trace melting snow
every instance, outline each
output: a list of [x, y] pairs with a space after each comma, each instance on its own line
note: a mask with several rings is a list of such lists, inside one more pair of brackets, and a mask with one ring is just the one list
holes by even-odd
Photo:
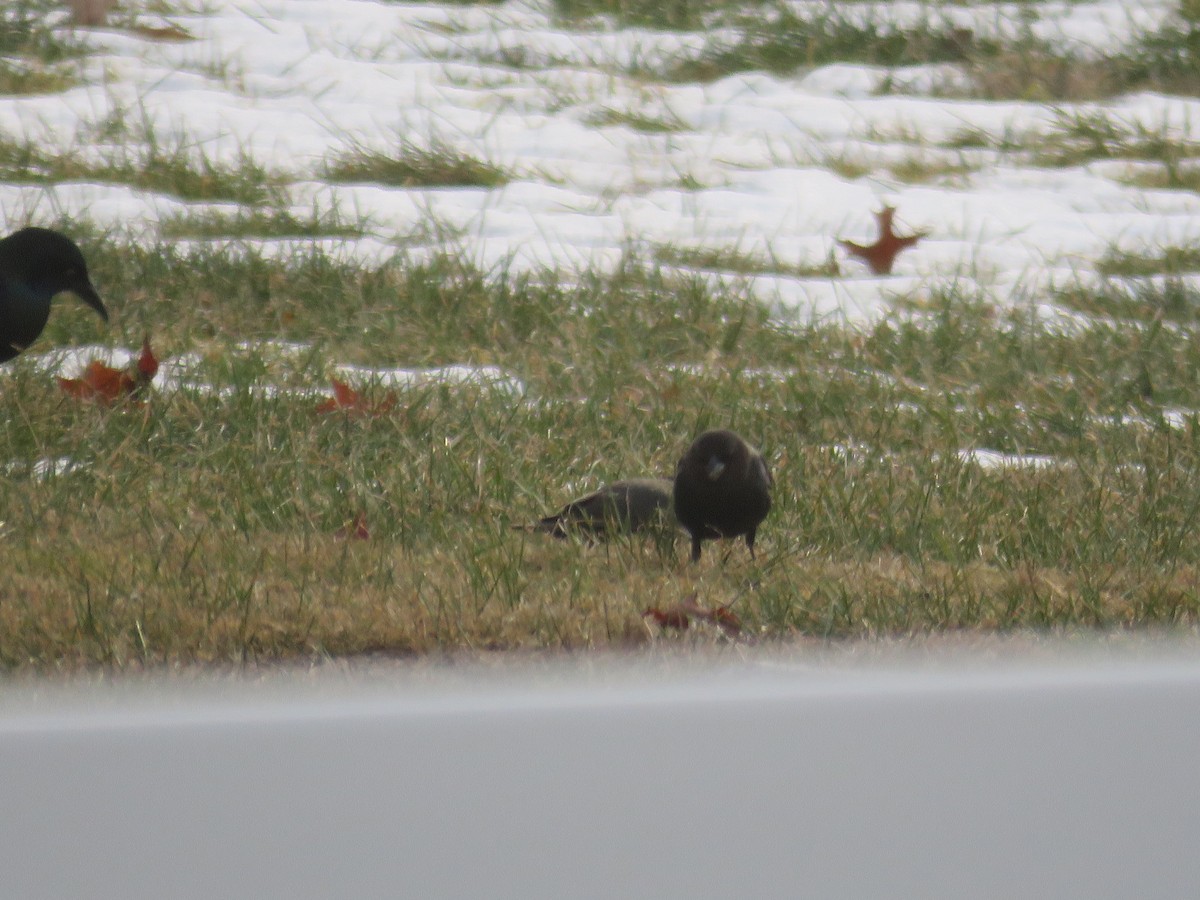
[[[454, 365], [424, 368], [381, 368], [342, 364], [332, 367], [336, 377], [353, 385], [376, 384], [390, 389], [413, 390], [439, 385], [474, 386], [519, 397], [524, 396], [526, 388], [520, 378], [497, 366]], [[128, 368], [136, 363], [140, 350], [96, 345], [54, 349], [42, 354], [29, 352], [22, 356], [22, 362], [47, 373], [66, 378], [79, 378], [93, 360], [98, 360], [114, 368]], [[182, 389], [196, 393], [226, 396], [233, 393], [233, 387], [211, 384], [200, 377], [205, 357], [195, 352], [159, 359], [160, 367], [151, 387], [163, 393]], [[274, 356], [299, 356], [311, 350], [311, 346], [303, 343], [267, 340], [262, 342], [240, 342], [236, 349], [268, 359]], [[322, 397], [330, 395], [327, 388], [301, 387], [289, 388], [264, 382], [251, 385], [250, 392], [260, 396]], [[0, 374], [11, 371], [0, 368]]]
[[525, 387], [522, 381], [499, 367], [455, 365], [422, 369], [376, 368], [348, 365], [337, 365], [336, 370], [339, 377], [352, 384], [375, 383], [388, 388], [415, 389], [437, 385], [474, 385], [518, 396], [525, 394]]
[[[160, 142], [182, 139], [212, 160], [234, 162], [245, 153], [292, 180], [296, 215], [335, 209], [368, 220], [373, 234], [346, 246], [369, 260], [391, 253], [396, 240], [443, 226], [484, 266], [567, 269], [612, 265], [630, 244], [737, 247], [796, 264], [821, 264], [834, 252], [834, 238], [872, 234], [872, 212], [886, 202], [898, 207], [901, 227], [931, 230], [930, 238], [900, 257], [893, 278], [877, 278], [852, 261], [837, 280], [776, 275], [745, 279], [751, 290], [782, 316], [868, 321], [887, 313], [895, 296], [936, 280], [967, 279], [1001, 303], [1087, 267], [1111, 244], [1146, 249], [1200, 239], [1200, 197], [1192, 193], [1135, 189], [1115, 181], [1111, 164], [1043, 171], [1006, 162], [986, 151], [961, 151], [979, 169], [912, 185], [890, 175], [887, 166], [905, 158], [940, 159], [948, 150], [932, 146], [968, 132], [1001, 138], [1044, 133], [1064, 110], [1102, 113], [1192, 140], [1200, 139], [1200, 100], [1144, 94], [1079, 106], [945, 99], [930, 95], [968, 77], [950, 65], [894, 70], [839, 64], [786, 76], [742, 72], [709, 84], [657, 83], [621, 73], [632, 62], [650, 68], [696, 54], [714, 35], [622, 30], [564, 31], [541, 5], [512, 1], [498, 6], [414, 5], [348, 0], [211, 0], [205, 14], [172, 17], [198, 40], [156, 43], [115, 29], [83, 33], [99, 51], [89, 62], [91, 82], [58, 95], [0, 98], [0, 131], [66, 150], [84, 146], [101, 158], [112, 149], [89, 137], [106, 121], [146, 122]], [[982, 35], [1031, 33], [1085, 53], [1111, 50], [1159, 23], [1174, 4], [1161, 0], [1132, 8], [1117, 2], [949, 5], [936, 18]], [[510, 169], [516, 180], [497, 188], [413, 188], [324, 184], [323, 163], [355, 146], [394, 152], [402, 142], [445, 143]], [[72, 183], [50, 186], [0, 184], [0, 222], [79, 215], [141, 235], [153, 224], [189, 208], [177, 199], [113, 184]], [[844, 13], [911, 26], [932, 14], [928, 3], [846, 4]], [[605, 110], [627, 111], [679, 123], [680, 130], [648, 133], [596, 117]], [[839, 159], [861, 161], [873, 174], [847, 178], [829, 164]], [[904, 94], [876, 94], [885, 80]], [[797, 1], [797, 11], [824, 8]]]
[[[944, 99], [935, 95], [964, 87], [969, 73], [945, 64], [897, 69], [837, 64], [784, 76], [743, 72], [709, 84], [667, 83], [622, 73], [635, 62], [644, 70], [693, 56], [718, 35], [622, 29], [566, 30], [556, 26], [545, 5], [515, 0], [496, 6], [396, 4], [361, 0], [208, 0], [204, 13], [171, 17], [197, 40], [158, 43], [117, 29], [81, 32], [95, 48], [87, 84], [50, 96], [0, 97], [0, 134], [102, 159], [118, 150], [96, 137], [107, 123], [147, 127], [160, 143], [184, 142], [210, 160], [234, 164], [245, 155], [287, 179], [296, 216], [335, 212], [370, 223], [366, 238], [320, 240], [370, 261], [389, 257], [402, 242], [415, 254], [464, 249], [483, 267], [571, 270], [614, 265], [630, 245], [734, 249], [792, 266], [821, 266], [833, 255], [842, 263], [838, 278], [706, 272], [704, 277], [743, 285], [782, 318], [869, 322], [891, 311], [897, 296], [920, 296], [952, 282], [1002, 305], [1034, 297], [1053, 285], [1093, 281], [1094, 261], [1110, 247], [1136, 252], [1200, 241], [1200, 196], [1192, 192], [1139, 189], [1120, 182], [1142, 164], [1114, 161], [1050, 170], [1021, 164], [1019, 155], [952, 146], [965, 133], [999, 142], [1045, 135], [1070, 114], [1097, 114], [1183, 140], [1200, 141], [1200, 100], [1145, 94], [1080, 105]], [[1135, 6], [1098, 2], [948, 6], [935, 12], [939, 20], [988, 36], [1029, 33], [1083, 54], [1112, 51], [1160, 22], [1176, 3], [1158, 0]], [[197, 204], [120, 184], [71, 182], [52, 185], [0, 184], [0, 227], [83, 216], [137, 240], [155, 233], [157, 224], [195, 209], [232, 209], [228, 204]], [[324, 165], [349, 148], [395, 152], [401, 143], [449, 145], [509, 169], [514, 179], [498, 188], [434, 188], [325, 183]], [[866, 238], [874, 233], [873, 211], [894, 204], [900, 230], [929, 230], [929, 238], [899, 257], [893, 277], [877, 277], [836, 249], [835, 238]], [[406, 389], [438, 384], [475, 384], [521, 396], [526, 388], [516, 376], [497, 368], [381, 369], [338, 366], [340, 378]], [[120, 368], [137, 357], [126, 348], [84, 347], [46, 352], [33, 363], [64, 377], [77, 377], [92, 358]], [[844, 14], [912, 26], [932, 14], [926, 2], [844, 4]], [[196, 376], [202, 359], [190, 354], [163, 361], [156, 388], [227, 392]], [[986, 467], [1052, 466], [1048, 458], [964, 449], [961, 458]], [[911, 160], [959, 168], [915, 185], [894, 176], [890, 169]], [[668, 131], [640, 131], [603, 114], [617, 111], [674, 123]], [[241, 348], [275, 357], [303, 353], [306, 346], [270, 341]], [[1068, 328], [1079, 315], [1037, 302], [1041, 318]], [[69, 471], [70, 460], [39, 460], [33, 474]], [[315, 396], [316, 388], [285, 389], [264, 382], [258, 392]], [[1170, 426], [1187, 427], [1192, 411], [1167, 411]], [[848, 177], [838, 162], [863, 166], [868, 176]], [[295, 241], [269, 241], [270, 252], [289, 253]], [[797, 12], [826, 6], [795, 0]]]
[[16, 476], [27, 475], [34, 480], [40, 481], [48, 478], [60, 476], [88, 468], [87, 464], [78, 462], [69, 457], [42, 457], [29, 462], [18, 460], [11, 461], [3, 466], [4, 472], [10, 476]]
[[973, 464], [985, 469], [998, 469], [1029, 468], [1038, 469], [1063, 465], [1062, 461], [1050, 456], [1025, 454], [1010, 454], [988, 449], [977, 448], [958, 451], [959, 458], [965, 462]]

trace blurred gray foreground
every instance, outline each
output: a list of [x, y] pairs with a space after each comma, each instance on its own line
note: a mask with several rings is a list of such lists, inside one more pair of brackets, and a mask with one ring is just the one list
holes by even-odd
[[1195, 645], [1133, 651], [987, 653], [988, 662], [926, 651], [874, 659], [725, 658], [671, 663], [621, 661], [437, 670], [210, 678], [65, 687], [25, 682], [0, 689], [0, 896], [15, 898], [332, 898], [386, 897], [641, 898], [1176, 898], [1200, 896], [1200, 652]]

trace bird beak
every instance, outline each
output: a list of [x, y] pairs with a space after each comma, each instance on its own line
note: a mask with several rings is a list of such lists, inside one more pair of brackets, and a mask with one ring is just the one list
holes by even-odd
[[101, 299], [89, 281], [83, 281], [83, 282], [72, 286], [70, 290], [91, 307], [107, 322], [109, 318], [108, 312]]
[[726, 468], [726, 464], [714, 455], [709, 461], [706, 468], [706, 472], [710, 480], [717, 480]]

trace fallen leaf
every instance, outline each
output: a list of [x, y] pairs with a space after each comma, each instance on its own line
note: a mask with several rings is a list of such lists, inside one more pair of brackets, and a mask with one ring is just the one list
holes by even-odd
[[685, 613], [698, 619], [710, 622], [718, 626], [728, 635], [735, 637], [741, 633], [742, 627], [740, 620], [730, 609], [732, 603], [724, 606], [709, 608], [702, 607], [695, 600], [697, 594], [693, 593], [679, 603], [678, 608]]
[[707, 609], [696, 602], [697, 592], [693, 592], [676, 604], [664, 609], [649, 606], [643, 613], [643, 617], [653, 619], [660, 627], [684, 630], [688, 628], [692, 619], [708, 622], [717, 626], [729, 637], [738, 637], [742, 631], [742, 625], [739, 618], [730, 609], [731, 604]]
[[317, 406], [317, 411], [323, 413], [333, 412], [339, 409], [356, 409], [359, 405], [359, 394], [346, 384], [335, 379], [331, 379], [333, 392], [333, 397], [320, 402]]
[[319, 403], [316, 408], [318, 413], [329, 413], [341, 411], [353, 414], [371, 416], [381, 416], [392, 410], [398, 402], [398, 397], [394, 392], [390, 392], [379, 402], [369, 403], [356, 391], [347, 384], [331, 377], [333, 396]]
[[366, 523], [366, 515], [365, 511], [360, 511], [356, 516], [352, 523], [343, 526], [335, 532], [335, 537], [350, 539], [366, 540], [370, 538], [370, 533]]
[[81, 399], [89, 399], [106, 405], [110, 405], [124, 398], [137, 398], [145, 391], [157, 373], [159, 364], [152, 350], [147, 336], [144, 340], [141, 353], [135, 365], [129, 370], [116, 369], [96, 360], [91, 361], [79, 379], [57, 378], [60, 389], [68, 395]]
[[81, 399], [92, 399], [104, 403], [114, 403], [125, 391], [126, 381], [133, 381], [124, 371], [110, 367], [94, 359], [88, 366], [81, 377], [77, 379], [58, 378], [59, 388], [69, 395]]
[[140, 383], [147, 386], [158, 373], [159, 363], [150, 346], [148, 334], [144, 339], [141, 353], [136, 366]]
[[664, 610], [652, 607], [646, 608], [642, 614], [644, 618], [652, 618], [660, 627], [686, 630], [689, 626], [689, 619], [688, 614], [676, 606]]
[[879, 230], [879, 237], [873, 245], [865, 246], [846, 240], [838, 239], [838, 243], [852, 255], [864, 260], [875, 274], [890, 275], [896, 257], [901, 251], [915, 244], [930, 232], [924, 231], [904, 236], [897, 236], [893, 229], [893, 220], [896, 211], [894, 207], [885, 207], [875, 214]]
[[739, 617], [728, 608], [728, 606], [714, 608], [710, 612], [710, 620], [733, 638], [740, 635], [742, 631], [742, 625]]

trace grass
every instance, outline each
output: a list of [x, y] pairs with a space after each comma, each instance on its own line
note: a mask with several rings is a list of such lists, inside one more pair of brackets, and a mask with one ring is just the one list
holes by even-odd
[[48, 67], [34, 65], [24, 61], [16, 61], [0, 58], [0, 95], [13, 94], [41, 94], [63, 91], [78, 83], [74, 74], [68, 69], [62, 66]]
[[731, 41], [714, 40], [705, 51], [692, 59], [681, 60], [662, 74], [670, 81], [712, 81], [738, 71], [759, 70], [781, 74], [837, 61], [892, 66], [931, 62], [964, 62], [977, 53], [994, 54], [993, 45], [961, 30], [930, 21], [926, 27], [908, 28], [865, 22], [833, 4], [802, 13], [787, 5], [772, 5], [748, 15], [732, 17], [735, 36]]
[[[363, 267], [313, 249], [275, 260], [253, 250], [134, 248], [92, 234], [86, 241], [98, 284], [116, 308], [114, 340], [132, 346], [147, 331], [162, 355], [199, 351], [197, 378], [228, 389], [223, 396], [184, 390], [154, 396], [145, 407], [105, 409], [69, 400], [25, 358], [10, 367], [0, 458], [23, 461], [69, 456], [79, 467], [48, 477], [9, 477], [0, 486], [6, 516], [0, 561], [14, 577], [0, 609], [0, 665], [10, 669], [257, 660], [375, 652], [400, 655], [458, 648], [628, 646], [648, 639], [639, 613], [697, 591], [702, 604], [732, 603], [749, 628], [766, 636], [919, 634], [946, 628], [1115, 627], [1197, 623], [1200, 553], [1189, 539], [1200, 505], [1200, 428], [1169, 428], [1157, 413], [1163, 404], [1200, 409], [1200, 347], [1180, 332], [1097, 325], [1065, 334], [952, 293], [858, 335], [827, 325], [784, 330], [738, 293], [632, 258], [617, 273], [567, 280], [480, 272], [454, 256]], [[757, 563], [740, 547], [712, 549], [698, 568], [685, 562], [685, 549], [628, 539], [593, 548], [511, 530], [558, 506], [573, 490], [630, 474], [668, 473], [693, 434], [714, 424], [735, 427], [766, 449], [776, 476], [776, 506], [762, 531]], [[384, 366], [469, 362], [502, 366], [527, 384], [524, 400], [494, 389], [428, 386], [400, 393], [397, 407], [380, 418], [317, 414], [312, 396], [262, 393], [264, 383], [324, 388], [336, 360]], [[977, 447], [1056, 458], [1048, 469], [987, 470], [959, 459], [956, 451]], [[36, 350], [99, 333], [84, 308], [63, 302]], [[336, 532], [363, 511], [370, 539], [348, 541]], [[283, 362], [269, 342], [283, 338], [304, 345]], [[1143, 376], [1155, 385], [1149, 398], [1137, 389]]]
[[[1037, 3], [1024, 4], [1016, 34], [1000, 37], [957, 25], [935, 4], [923, 4], [924, 20], [899, 24], [887, 15], [870, 15], [868, 3], [791, 4], [780, 0], [676, 0], [662, 4], [637, 4], [622, 0], [554, 0], [555, 17], [560, 27], [588, 32], [616, 27], [702, 34], [703, 47], [675, 51], [664, 57], [638, 54], [620, 63], [596, 62], [605, 69], [620, 69], [639, 82], [715, 82], [736, 73], [763, 71], [786, 79], [827, 64], [852, 63], [892, 68], [940, 64], [954, 66], [963, 77], [947, 78], [927, 90], [940, 96], [1049, 103], [1075, 103], [1146, 91], [1200, 96], [1200, 22], [1186, 13], [1186, 2], [1155, 31], [1136, 33], [1123, 49], [1097, 54], [1078, 54], [1036, 33]], [[445, 59], [470, 60], [492, 67], [536, 71], [578, 65], [576, 58], [548, 49], [506, 44], [480, 51], [444, 50]], [[882, 94], [904, 92], [905, 78], [885, 77], [877, 91]]]
[[8, 140], [0, 137], [0, 174], [6, 181], [45, 184], [76, 180], [118, 183], [194, 201], [226, 201], [253, 205], [282, 203], [285, 176], [269, 172], [251, 155], [243, 151], [233, 163], [213, 158], [182, 136], [163, 141], [149, 132], [141, 138], [146, 142], [138, 150], [130, 143], [122, 143], [100, 156], [75, 150], [57, 152], [43, 148], [35, 139]]
[[1103, 112], [1071, 112], [1059, 111], [1057, 124], [1045, 134], [1034, 136], [1025, 142], [1037, 147], [1032, 159], [1036, 164], [1049, 167], [1081, 165], [1092, 161], [1117, 159], [1148, 160], [1159, 162], [1168, 171], [1179, 171], [1183, 165], [1200, 155], [1200, 143], [1180, 137], [1167, 126], [1152, 129], [1141, 123], [1126, 124]]
[[688, 130], [686, 123], [671, 111], [656, 115], [638, 112], [633, 110], [621, 110], [610, 107], [605, 107], [591, 113], [584, 118], [587, 125], [596, 128], [623, 125], [635, 130], [651, 134], [668, 134]]
[[[511, 348], [553, 323], [557, 293], [520, 278], [498, 294], [491, 293], [482, 274], [449, 256], [420, 264], [364, 268], [353, 261], [315, 247], [300, 249], [280, 260], [251, 245], [232, 250], [220, 244], [207, 244], [185, 249], [166, 243], [106, 252], [102, 243], [91, 255], [94, 278], [110, 292], [125, 298], [126, 318], [135, 335], [169, 320], [168, 340], [205, 342], [261, 339], [320, 340], [343, 361], [395, 365], [407, 362], [428, 365], [460, 361], [490, 363], [497, 344]], [[190, 298], [187, 304], [176, 304], [176, 297]]]
[[1200, 319], [1200, 289], [1193, 283], [1169, 275], [1164, 279], [1108, 282], [1098, 289], [1085, 287], [1066, 288], [1058, 292], [1056, 299], [1063, 305], [1094, 315], [1109, 316], [1118, 319], [1151, 320], [1162, 319], [1178, 323], [1191, 323]]
[[819, 160], [819, 165], [849, 180], [854, 180], [885, 170], [895, 179], [906, 184], [938, 183], [967, 178], [982, 168], [982, 164], [968, 160], [961, 154], [948, 153], [945, 149], [923, 146], [921, 140], [911, 142], [915, 145], [900, 159], [872, 159], [870, 145], [866, 143], [824, 154]]
[[60, 92], [79, 83], [79, 76], [75, 65], [86, 53], [84, 45], [68, 31], [49, 26], [58, 7], [43, 0], [10, 0], [0, 11], [0, 95]]
[[[958, 65], [974, 83], [967, 95], [990, 99], [1017, 99], [1039, 102], [1084, 101], [1138, 90], [1200, 95], [1200, 22], [1186, 3], [1157, 30], [1141, 34], [1125, 50], [1093, 57], [1073, 54], [1035, 34], [1036, 6], [1031, 4], [1016, 39], [997, 39], [956, 25], [930, 4], [923, 22], [899, 26], [884, 16], [864, 16], [854, 4], [811, 4], [801, 7], [772, 0], [730, 3], [723, 0], [674, 0], [670, 3], [648, 5], [619, 0], [556, 0], [554, 7], [559, 20], [570, 28], [602, 18], [621, 26], [673, 31], [710, 32], [713, 36], [704, 51], [669, 63], [665, 68], [651, 66], [646, 73], [672, 81], [714, 81], [738, 72], [764, 71], [783, 76], [828, 63], [849, 62], [892, 67], [942, 63]], [[962, 89], [946, 87], [945, 94], [960, 94]]]
[[1177, 17], [1166, 22], [1159, 30], [1141, 36], [1132, 51], [1121, 57], [1125, 88], [1132, 89], [1136, 87], [1193, 95], [1200, 92], [1200, 20], [1189, 0], [1179, 3]]
[[772, 256], [768, 258], [725, 248], [689, 248], [670, 245], [661, 245], [653, 248], [654, 260], [666, 266], [679, 266], [693, 269], [708, 270], [750, 275], [761, 274], [783, 275], [800, 278], [829, 278], [841, 273], [836, 259], [832, 257], [823, 263], [812, 265], [788, 264]]
[[1124, 182], [1136, 186], [1155, 189], [1182, 190], [1200, 193], [1200, 165], [1193, 159], [1180, 166], [1178, 159], [1167, 158], [1161, 161], [1161, 165], [1149, 170], [1130, 173], [1121, 178]]
[[1134, 186], [1195, 191], [1200, 185], [1200, 143], [1183, 135], [1178, 127], [1166, 123], [1156, 126], [1126, 119], [1105, 111], [1075, 107], [1060, 107], [1055, 110], [1051, 127], [1023, 133], [987, 134], [976, 129], [964, 129], [937, 144], [929, 144], [920, 136], [903, 131], [867, 135], [869, 141], [912, 146], [908, 155], [896, 162], [878, 163], [864, 155], [863, 147], [824, 159], [822, 164], [849, 178], [859, 177], [886, 165], [896, 178], [907, 183], [968, 177], [984, 167], [985, 157], [967, 157], [973, 151], [993, 151], [998, 158], [1049, 169], [1088, 165], [1093, 162], [1133, 162], [1127, 171], [1113, 171], [1112, 178]]
[[324, 177], [333, 182], [370, 182], [403, 187], [498, 187], [509, 181], [509, 174], [502, 168], [459, 149], [436, 137], [427, 145], [401, 139], [396, 153], [387, 153], [356, 145], [329, 161], [324, 168]]
[[364, 221], [353, 222], [347, 221], [335, 211], [326, 213], [314, 208], [307, 216], [299, 216], [286, 209], [268, 209], [258, 207], [251, 209], [217, 210], [201, 212], [193, 211], [167, 218], [159, 224], [162, 237], [169, 239], [190, 238], [354, 238], [364, 236], [368, 229]]
[[0, 56], [17, 56], [50, 64], [78, 58], [85, 52], [82, 43], [73, 38], [69, 31], [52, 27], [54, 15], [60, 9], [59, 5], [48, 0], [11, 0], [0, 13]]
[[[4, 370], [0, 563], [10, 577], [0, 597], [0, 670], [54, 671], [496, 649], [628, 647], [652, 639], [640, 613], [695, 595], [705, 607], [730, 603], [751, 636], [770, 641], [918, 635], [947, 630], [1200, 628], [1200, 416], [1200, 345], [1192, 332], [1200, 302], [1187, 277], [1200, 270], [1197, 252], [1183, 245], [1144, 255], [1110, 252], [1095, 265], [1102, 278], [1030, 299], [1084, 313], [1076, 324], [1050, 326], [1023, 304], [998, 306], [962, 284], [897, 298], [891, 316], [860, 330], [823, 322], [783, 325], [746, 293], [749, 279], [712, 280], [709, 272], [837, 280], [836, 259], [806, 265], [730, 247], [656, 246], [608, 271], [483, 271], [435, 232], [427, 242], [447, 249], [365, 264], [324, 244], [365, 234], [369, 225], [329, 210], [294, 212], [289, 173], [269, 170], [251, 156], [213, 158], [185, 136], [157, 136], [144, 120], [119, 106], [75, 142], [85, 150], [53, 151], [19, 135], [0, 140], [0, 177], [18, 183], [102, 180], [229, 206], [192, 211], [161, 223], [159, 237], [137, 245], [76, 220], [62, 225], [82, 242], [93, 277], [114, 314], [108, 327], [79, 303], [60, 299], [37, 346]], [[705, 81], [756, 68], [791, 79], [810, 66], [849, 61], [894, 66], [948, 61], [972, 76], [979, 97], [1072, 100], [1137, 89], [1194, 91], [1188, 11], [1120, 56], [1078, 61], [1032, 39], [1007, 45], [943, 24], [901, 29], [863, 17], [853, 4], [795, 7], [690, 1], [636, 7], [621, 0], [557, 0], [560, 21], [594, 31], [600, 18], [647, 28], [708, 30], [713, 38], [700, 55], [638, 72], [652, 98], [663, 78]], [[580, 492], [621, 476], [669, 473], [694, 434], [711, 426], [733, 427], [765, 450], [776, 478], [774, 508], [760, 531], [757, 561], [740, 545], [707, 548], [701, 566], [686, 563], [686, 544], [622, 538], [598, 547], [517, 530]], [[1118, 160], [1156, 165], [1170, 188], [1189, 190], [1195, 146], [1173, 133], [1067, 107], [1047, 134], [997, 137], [965, 127], [941, 146], [901, 133], [887, 142], [913, 146], [888, 175], [910, 183], [974, 174], [969, 150], [1052, 168]], [[143, 404], [105, 408], [67, 398], [32, 355], [78, 341], [137, 346], [146, 334], [161, 357], [188, 359], [187, 380], [218, 389], [159, 389]], [[390, 152], [352, 144], [323, 163], [327, 180], [409, 187], [497, 187], [513, 174], [448, 141], [398, 141]], [[380, 416], [317, 412], [318, 397], [346, 362], [369, 367], [496, 366], [526, 386], [523, 394], [484, 384], [358, 385], [370, 403], [393, 404]], [[70, 74], [71, 39], [28, 16], [29, 35], [0, 51], [4, 66]], [[588, 127], [628, 126], [669, 143], [689, 131], [678, 118], [612, 109], [590, 97]], [[967, 455], [976, 450], [1049, 458], [1050, 466], [984, 467]], [[882, 166], [847, 155], [818, 162], [848, 178], [873, 178]], [[362, 515], [368, 539], [341, 536]], [[696, 630], [662, 640], [719, 641]], [[47, 474], [38, 461], [70, 460]]]
[[1154, 254], [1140, 254], [1125, 252], [1112, 248], [1098, 261], [1097, 270], [1099, 274], [1109, 276], [1144, 276], [1160, 274], [1172, 274], [1200, 272], [1200, 248], [1189, 246], [1169, 246]]
[[1099, 286], [1081, 283], [1057, 290], [1054, 300], [1061, 305], [1091, 315], [1142, 324], [1158, 335], [1162, 322], [1185, 326], [1200, 320], [1200, 287], [1187, 277], [1200, 273], [1200, 250], [1190, 246], [1167, 246], [1154, 253], [1134, 253], [1112, 248], [1095, 264], [1096, 272], [1105, 279]]
[[732, 6], [725, 0], [670, 0], [670, 2], [650, 5], [631, 2], [627, 0], [555, 0], [553, 7], [555, 14], [561, 22], [569, 25], [593, 18], [604, 17], [617, 21], [624, 26], [687, 31], [701, 29], [716, 16], [726, 14]]

